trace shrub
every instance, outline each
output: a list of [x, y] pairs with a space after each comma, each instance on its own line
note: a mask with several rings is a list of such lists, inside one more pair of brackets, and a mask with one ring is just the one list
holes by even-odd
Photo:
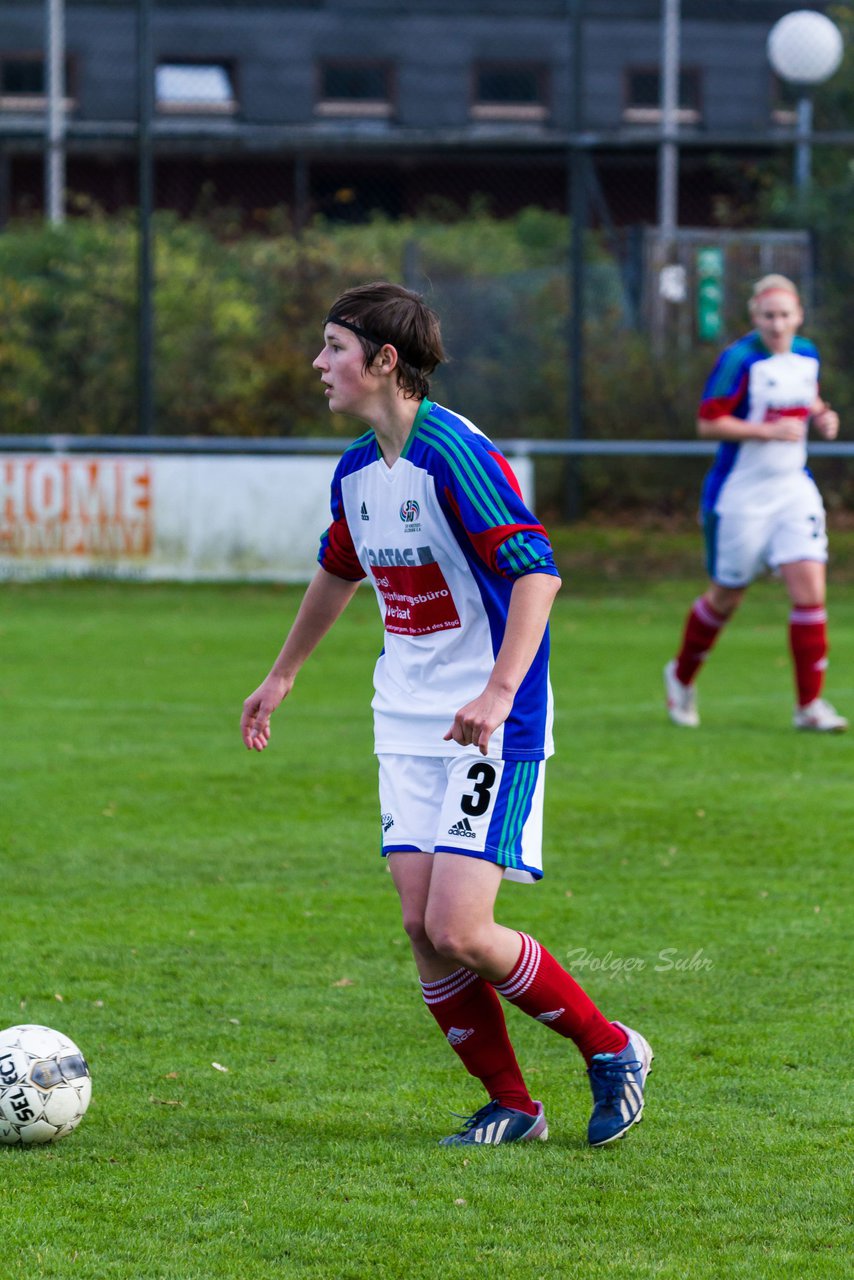
[[[155, 217], [155, 429], [158, 435], [230, 436], [353, 435], [353, 422], [327, 413], [311, 363], [320, 346], [322, 320], [332, 298], [346, 286], [385, 276], [424, 291], [439, 311], [451, 360], [436, 373], [431, 394], [460, 410], [497, 438], [559, 439], [568, 436], [568, 225], [563, 217], [533, 207], [502, 221], [475, 207], [454, 219], [374, 217], [358, 226], [316, 220], [297, 237], [282, 214], [265, 234], [243, 234], [225, 211], [186, 221], [164, 212]], [[0, 433], [133, 434], [137, 428], [137, 235], [133, 218], [90, 211], [58, 228], [23, 221], [0, 234]], [[693, 438], [697, 396], [708, 368], [709, 351], [680, 351], [677, 358], [656, 359], [644, 335], [627, 325], [619, 268], [592, 233], [586, 243], [584, 390], [584, 434], [598, 439]], [[683, 459], [585, 459], [580, 468], [585, 504], [603, 509], [655, 505], [663, 512], [690, 509], [695, 500], [697, 468]], [[537, 465], [541, 493], [558, 505], [564, 486], [564, 463], [550, 458]], [[829, 296], [824, 309], [846, 335], [850, 307], [843, 296]], [[845, 408], [854, 398], [837, 359], [832, 359], [835, 401]], [[852, 497], [844, 472], [834, 469], [829, 503], [838, 506]], [[847, 271], [849, 251], [839, 254]]]

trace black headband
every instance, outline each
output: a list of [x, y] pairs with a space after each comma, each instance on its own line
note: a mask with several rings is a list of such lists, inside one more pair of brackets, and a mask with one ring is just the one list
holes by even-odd
[[390, 345], [394, 347], [400, 357], [409, 363], [414, 364], [398, 344], [379, 337], [336, 313], [329, 313], [323, 324], [334, 324], [346, 328], [357, 335], [378, 346]]

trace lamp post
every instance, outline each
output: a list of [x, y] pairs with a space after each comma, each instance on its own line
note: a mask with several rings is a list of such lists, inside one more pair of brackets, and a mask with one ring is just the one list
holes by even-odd
[[797, 115], [794, 178], [799, 198], [802, 202], [808, 193], [811, 181], [811, 140], [813, 124], [813, 103], [810, 90], [830, 78], [838, 70], [843, 54], [843, 40], [839, 29], [826, 15], [810, 10], [798, 10], [784, 16], [771, 28], [767, 40], [767, 56], [774, 71], [782, 79], [796, 87], [799, 93]]

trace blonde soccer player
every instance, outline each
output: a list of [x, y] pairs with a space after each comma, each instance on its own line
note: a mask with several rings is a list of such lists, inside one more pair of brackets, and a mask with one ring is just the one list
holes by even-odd
[[763, 277], [755, 284], [749, 306], [754, 329], [722, 352], [706, 384], [699, 411], [698, 430], [700, 437], [720, 441], [713, 465], [704, 482], [701, 505], [710, 585], [689, 610], [677, 655], [664, 669], [667, 709], [672, 722], [683, 727], [699, 726], [695, 683], [705, 661], [754, 579], [767, 568], [781, 577], [790, 601], [789, 634], [796, 698], [792, 723], [799, 730], [838, 733], [848, 728], [848, 721], [822, 696], [828, 653], [826, 599], [827, 538], [823, 500], [807, 466], [807, 437], [810, 427], [826, 441], [837, 438], [839, 417], [819, 393], [819, 355], [813, 343], [798, 335], [805, 316], [794, 282], [776, 274]]

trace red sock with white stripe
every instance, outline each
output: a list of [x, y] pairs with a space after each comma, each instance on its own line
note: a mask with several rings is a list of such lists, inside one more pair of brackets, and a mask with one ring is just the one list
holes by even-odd
[[675, 677], [683, 684], [690, 684], [694, 680], [701, 665], [706, 659], [728, 618], [715, 611], [704, 597], [699, 597], [694, 603], [686, 620], [680, 649], [676, 659]]
[[789, 621], [789, 638], [794, 665], [798, 704], [805, 706], [820, 696], [827, 666], [827, 615], [824, 605], [793, 605]]
[[468, 1072], [483, 1083], [491, 1099], [500, 1099], [501, 1104], [533, 1116], [537, 1114], [537, 1109], [528, 1091], [507, 1032], [503, 1010], [492, 986], [469, 969], [461, 968], [447, 977], [433, 982], [421, 982], [422, 993], [426, 1004]]
[[535, 939], [521, 932], [522, 948], [518, 961], [504, 983], [494, 985], [498, 992], [523, 1011], [556, 1031], [561, 1035], [574, 1041], [588, 1064], [596, 1053], [620, 1053], [629, 1041], [627, 1035], [607, 1019], [570, 975]]

